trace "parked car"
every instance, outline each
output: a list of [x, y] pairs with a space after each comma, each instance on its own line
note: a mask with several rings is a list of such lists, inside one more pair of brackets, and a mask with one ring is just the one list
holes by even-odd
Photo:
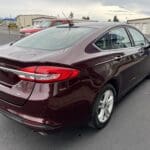
[[37, 26], [25, 27], [27, 28], [20, 29], [21, 38], [22, 37], [24, 37], [40, 31], [48, 28], [54, 26], [56, 26], [64, 24], [68, 24], [69, 21], [69, 23], [73, 21], [65, 19], [48, 19], [50, 20], [46, 20], [42, 22], [42, 23]]
[[18, 27], [16, 23], [9, 23], [8, 26], [9, 29], [17, 29]]
[[148, 41], [140, 31], [133, 27], [125, 24], [107, 23], [83, 23], [81, 24], [75, 24], [72, 26], [64, 25], [50, 28], [32, 35], [14, 43], [0, 48], [0, 109], [1, 113], [14, 120], [32, 128], [33, 129], [39, 132], [45, 132], [76, 125], [81, 125], [86, 123], [92, 127], [100, 129], [106, 126], [112, 115], [116, 102], [130, 90], [150, 74], [150, 45]]

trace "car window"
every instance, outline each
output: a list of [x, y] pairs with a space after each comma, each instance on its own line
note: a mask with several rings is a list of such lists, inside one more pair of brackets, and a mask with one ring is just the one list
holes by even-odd
[[63, 25], [62, 24], [64, 23], [60, 21], [58, 21], [54, 23], [53, 26]]
[[43, 21], [39, 26], [42, 28], [47, 28], [51, 26], [52, 22], [50, 21]]
[[65, 49], [70, 47], [74, 45], [75, 43], [80, 41], [81, 39], [85, 37], [89, 34], [94, 30], [93, 28], [79, 27], [73, 27], [71, 28], [67, 26], [62, 26], [60, 27], [53, 27], [42, 31], [34, 34], [23, 39], [15, 43], [14, 42], [14, 46], [22, 47], [26, 48], [37, 49], [53, 51], [61, 49]]
[[129, 31], [132, 36], [133, 40], [134, 40], [135, 46], [144, 46], [146, 43], [144, 36], [138, 31], [132, 28], [129, 28]]
[[126, 48], [131, 47], [131, 42], [127, 33], [125, 29], [123, 28], [117, 28], [119, 29], [114, 29], [109, 32], [105, 35], [99, 40], [95, 43], [96, 45], [97, 46], [102, 49], [104, 50], [115, 49]]

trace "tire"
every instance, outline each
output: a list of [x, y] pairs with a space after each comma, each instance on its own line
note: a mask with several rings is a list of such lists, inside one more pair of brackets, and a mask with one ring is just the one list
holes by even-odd
[[145, 78], [150, 79], [150, 75], [149, 75]]
[[[116, 91], [114, 87], [110, 84], [106, 84], [108, 85], [105, 85], [103, 89], [99, 92], [95, 100], [95, 102], [93, 106], [91, 120], [89, 124], [90, 127], [97, 129], [101, 129], [105, 127], [108, 123], [110, 120], [114, 109], [114, 105], [116, 100]], [[109, 103], [105, 102], [108, 101]], [[107, 111], [107, 116], [106, 114]], [[107, 97], [109, 98], [106, 98]]]

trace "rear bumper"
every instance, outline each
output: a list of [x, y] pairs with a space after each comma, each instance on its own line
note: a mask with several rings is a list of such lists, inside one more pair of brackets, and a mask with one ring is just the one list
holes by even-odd
[[44, 118], [36, 118], [32, 117], [32, 119], [27, 119], [23, 117], [19, 116], [16, 115], [7, 111], [1, 110], [0, 109], [0, 113], [7, 117], [8, 118], [14, 120], [19, 123], [31, 128], [34, 130], [39, 131], [39, 132], [42, 131], [51, 131], [56, 130], [62, 127], [60, 126], [53, 126], [47, 125], [43, 123], [40, 123], [39, 120], [45, 121], [44, 120]]
[[[0, 100], [0, 113], [9, 118], [16, 121], [17, 122], [31, 128], [32, 129], [39, 132], [49, 131], [58, 130], [56, 129], [62, 128], [62, 126], [61, 124], [51, 120], [50, 118], [46, 118], [46, 116], [44, 116], [45, 112], [44, 107], [45, 109], [45, 104], [43, 105], [38, 103], [38, 105], [35, 105], [37, 104], [31, 102], [27, 103], [23, 106], [18, 107], [20, 106], [13, 105], [2, 100]], [[34, 106], [35, 108], [32, 107]], [[40, 105], [40, 109], [39, 107]]]
[[58, 129], [71, 126], [77, 126], [80, 124], [85, 123], [89, 120], [92, 100], [95, 95], [93, 91], [85, 86], [80, 86], [77, 84], [75, 84], [77, 88], [72, 87], [73, 89], [69, 88], [64, 90], [64, 91], [59, 92], [59, 88], [63, 89], [61, 88], [63, 87], [57, 84], [54, 86], [55, 85], [43, 84], [37, 83], [35, 86], [33, 91], [30, 97], [22, 106], [9, 103], [0, 99], [0, 112], [6, 116], [39, 132], [50, 131], [58, 130]]

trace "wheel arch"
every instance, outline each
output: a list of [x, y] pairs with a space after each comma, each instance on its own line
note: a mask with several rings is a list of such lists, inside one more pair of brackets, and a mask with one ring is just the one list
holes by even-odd
[[[104, 86], [109, 84], [113, 86], [116, 92], [116, 101], [118, 101], [119, 97], [120, 86], [120, 82], [119, 79], [115, 78], [113, 78], [109, 80], [103, 84], [103, 88]], [[93, 106], [93, 105], [95, 102], [96, 97], [98, 96], [99, 92], [101, 92], [101, 90], [99, 90], [96, 94], [94, 100], [93, 102], [92, 100], [92, 108]]]
[[116, 95], [117, 99], [118, 100], [120, 89], [120, 82], [117, 78], [114, 78], [110, 79], [110, 80], [106, 82], [106, 84], [110, 84], [114, 87], [116, 91]]

